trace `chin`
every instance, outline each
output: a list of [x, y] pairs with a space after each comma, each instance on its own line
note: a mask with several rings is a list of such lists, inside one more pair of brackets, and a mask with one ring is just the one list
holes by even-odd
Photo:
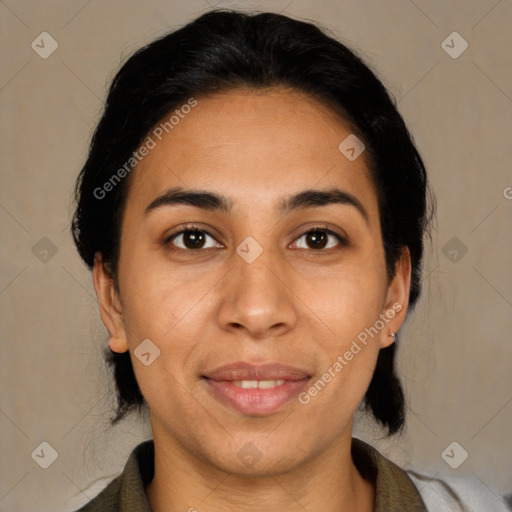
[[[311, 452], [307, 452], [308, 448], [304, 444], [305, 439], [293, 439], [293, 436], [277, 436], [273, 439], [269, 439], [269, 433], [264, 433], [260, 436], [249, 436], [234, 443], [230, 451], [234, 452], [235, 457], [223, 458], [223, 470], [235, 476], [256, 478], [274, 476], [288, 473], [308, 461], [313, 455], [314, 447], [310, 446]], [[301, 446], [301, 451], [296, 446]]]

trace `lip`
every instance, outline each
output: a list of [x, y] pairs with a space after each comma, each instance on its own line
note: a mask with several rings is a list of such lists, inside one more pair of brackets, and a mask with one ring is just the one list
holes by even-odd
[[255, 364], [246, 362], [236, 362], [219, 367], [212, 371], [207, 373], [203, 377], [216, 381], [254, 380], [275, 380], [296, 381], [311, 377], [306, 371], [291, 366], [278, 363]]
[[[300, 369], [277, 363], [270, 363], [258, 365], [244, 362], [238, 362], [219, 367], [203, 377], [204, 381], [209, 389], [213, 392], [213, 396], [222, 402], [234, 408], [243, 414], [259, 416], [269, 414], [277, 410], [296, 397], [307, 384], [311, 377], [308, 373]], [[241, 380], [284, 380], [282, 384], [272, 388], [263, 389], [257, 388], [243, 388], [236, 386], [233, 381]]]

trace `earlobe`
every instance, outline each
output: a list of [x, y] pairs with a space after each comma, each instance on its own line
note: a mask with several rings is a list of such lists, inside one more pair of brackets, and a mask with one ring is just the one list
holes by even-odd
[[381, 336], [380, 341], [380, 348], [386, 348], [391, 345], [396, 341], [396, 333], [392, 332], [386, 332], [386, 329]]
[[110, 336], [109, 341], [109, 348], [110, 348], [112, 352], [120, 353], [124, 353], [128, 351], [128, 346], [125, 338], [121, 338]]
[[98, 301], [102, 321], [110, 335], [109, 344], [111, 350], [115, 352], [122, 353], [128, 351], [128, 347], [124, 325], [122, 308], [115, 289], [113, 278], [108, 274], [103, 261], [101, 253], [96, 253], [94, 262], [93, 275], [93, 281]]
[[381, 348], [384, 348], [392, 344], [395, 340], [396, 334], [405, 320], [407, 311], [410, 291], [411, 273], [411, 266], [410, 253], [408, 248], [404, 246], [400, 257], [395, 266], [395, 274], [388, 288], [385, 305], [383, 313], [388, 320], [386, 327], [383, 332], [381, 338]]

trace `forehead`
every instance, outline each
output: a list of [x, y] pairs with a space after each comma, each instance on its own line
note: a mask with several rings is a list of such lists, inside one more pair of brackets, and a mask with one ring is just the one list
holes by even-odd
[[[143, 212], [150, 201], [171, 187], [198, 188], [213, 190], [234, 199], [235, 210], [239, 202], [257, 209], [276, 204], [282, 197], [305, 189], [335, 187], [343, 189], [359, 198], [371, 212], [377, 208], [376, 198], [364, 152], [352, 162], [340, 151], [339, 145], [351, 135], [350, 127], [323, 104], [303, 93], [283, 89], [261, 90], [238, 89], [225, 93], [196, 98], [197, 105], [190, 109], [185, 109], [160, 131], [160, 139], [150, 133], [155, 145], [133, 171], [127, 208]], [[172, 112], [161, 121], [169, 121]]]

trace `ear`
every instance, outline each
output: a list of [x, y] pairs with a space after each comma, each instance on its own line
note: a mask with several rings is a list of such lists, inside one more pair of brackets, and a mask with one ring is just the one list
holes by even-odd
[[107, 271], [100, 252], [95, 255], [93, 271], [93, 281], [100, 309], [101, 318], [110, 335], [109, 344], [111, 350], [115, 352], [122, 353], [128, 351], [128, 347], [124, 325], [122, 307], [121, 303], [114, 285], [114, 280]]
[[381, 348], [385, 348], [394, 342], [394, 336], [390, 336], [399, 330], [405, 320], [407, 311], [410, 291], [411, 273], [411, 266], [410, 253], [408, 247], [403, 247], [401, 253], [400, 257], [395, 266], [395, 274], [388, 288], [384, 308], [382, 312], [387, 320], [387, 326], [383, 329], [380, 341]]

